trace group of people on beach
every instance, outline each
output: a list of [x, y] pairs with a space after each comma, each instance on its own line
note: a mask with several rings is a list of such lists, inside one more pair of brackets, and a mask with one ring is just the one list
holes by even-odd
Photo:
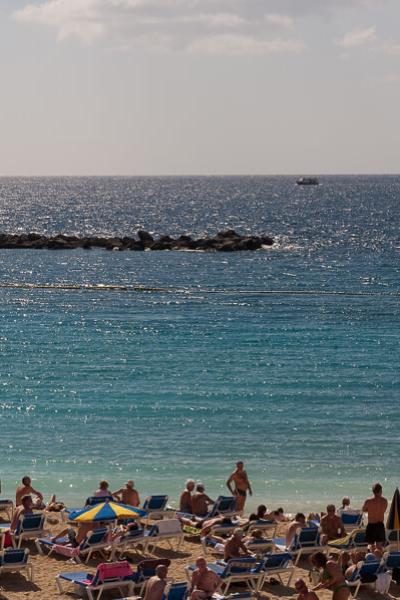
[[[319, 574], [319, 581], [311, 590], [303, 579], [296, 580], [295, 586], [299, 600], [317, 600], [316, 591], [324, 589], [332, 590], [333, 600], [348, 600], [349, 590], [346, 581], [359, 562], [369, 556], [379, 560], [382, 558], [386, 534], [384, 523], [384, 516], [389, 503], [383, 496], [381, 484], [377, 483], [372, 486], [373, 495], [364, 502], [361, 511], [367, 514], [366, 540], [369, 545], [368, 552], [342, 552], [337, 559], [327, 557], [323, 552], [316, 552], [311, 557], [311, 568]], [[238, 558], [252, 555], [248, 547], [249, 542], [262, 538], [262, 531], [250, 526], [252, 522], [271, 520], [276, 523], [288, 520], [282, 508], [268, 512], [266, 505], [261, 505], [245, 521], [242, 517], [240, 524], [227, 539], [210, 535], [213, 525], [221, 523], [232, 523], [231, 518], [221, 515], [211, 518], [207, 517], [210, 507], [215, 502], [206, 494], [204, 485], [189, 479], [180, 495], [179, 502], [179, 515], [182, 525], [195, 528], [203, 538], [209, 536], [219, 547], [226, 561], [232, 558]], [[322, 545], [344, 536], [346, 532], [342, 519], [343, 513], [354, 514], [361, 512], [352, 510], [349, 497], [344, 497], [338, 511], [333, 503], [327, 506], [326, 513], [305, 515], [299, 511], [288, 525], [286, 530], [285, 545], [289, 549], [298, 530], [307, 526], [310, 521], [319, 527]], [[16, 491], [16, 507], [10, 529], [15, 530], [22, 515], [31, 514], [35, 510], [60, 510], [65, 506], [52, 496], [49, 503], [45, 504], [43, 494], [32, 486], [32, 482], [30, 476], [24, 476]], [[204, 600], [212, 595], [218, 588], [221, 582], [215, 573], [208, 568], [204, 557], [198, 557], [192, 577], [190, 589], [190, 600]], [[252, 494], [252, 488], [242, 461], [238, 461], [226, 484], [230, 492], [236, 499], [236, 514], [243, 516], [247, 494]], [[114, 491], [110, 491], [109, 483], [103, 479], [91, 496], [120, 502], [135, 507], [140, 506], [140, 497], [133, 480], [127, 481], [124, 486]], [[148, 582], [144, 600], [161, 600], [166, 585], [168, 569], [164, 564], [157, 569], [156, 575]], [[87, 531], [82, 526], [73, 542], [78, 543]]]

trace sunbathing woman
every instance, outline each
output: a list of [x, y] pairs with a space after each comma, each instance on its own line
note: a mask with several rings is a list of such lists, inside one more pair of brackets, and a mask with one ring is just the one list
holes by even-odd
[[311, 563], [317, 568], [320, 574], [320, 583], [312, 589], [315, 591], [322, 589], [328, 589], [333, 592], [332, 600], [348, 600], [350, 592], [340, 565], [336, 562], [332, 560], [328, 560], [326, 556], [321, 552], [317, 552], [311, 556]]

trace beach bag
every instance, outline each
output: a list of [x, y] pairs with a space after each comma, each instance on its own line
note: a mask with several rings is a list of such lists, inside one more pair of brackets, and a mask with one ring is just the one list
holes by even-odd
[[11, 535], [9, 531], [5, 531], [3, 535], [4, 535], [3, 547], [6, 548], [11, 548], [13, 547], [13, 543]]
[[389, 572], [380, 572], [382, 573], [378, 573], [376, 581], [375, 586], [377, 592], [383, 594], [387, 594], [389, 590], [391, 582], [391, 573]]

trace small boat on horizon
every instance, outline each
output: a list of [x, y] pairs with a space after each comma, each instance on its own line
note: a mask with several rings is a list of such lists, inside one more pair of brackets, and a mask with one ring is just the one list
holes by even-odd
[[299, 185], [319, 185], [319, 180], [315, 177], [300, 177], [300, 178], [296, 180], [296, 184]]

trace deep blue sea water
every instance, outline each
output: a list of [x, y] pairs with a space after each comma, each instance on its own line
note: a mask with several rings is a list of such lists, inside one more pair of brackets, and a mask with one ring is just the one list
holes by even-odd
[[[246, 253], [59, 251], [0, 250], [0, 362], [1, 496], [11, 496], [19, 477], [30, 472], [40, 490], [57, 493], [69, 502], [79, 502], [97, 487], [98, 480], [106, 477], [114, 488], [133, 477], [141, 494], [166, 492], [174, 501], [187, 476], [204, 481], [211, 497], [224, 492], [225, 481], [238, 457], [244, 460], [254, 488], [253, 504], [282, 505], [288, 509], [319, 507], [348, 493], [356, 505], [368, 495], [371, 482], [380, 480], [389, 496], [399, 482], [400, 301], [400, 177], [322, 177], [318, 188], [296, 187], [293, 177], [145, 178], [0, 178], [0, 232], [22, 232], [132, 235], [141, 227], [157, 233], [202, 235], [230, 227], [245, 232], [272, 234], [278, 242], [270, 249]], [[148, 292], [87, 289], [29, 289], [3, 287], [7, 284], [115, 284], [161, 288]]]

